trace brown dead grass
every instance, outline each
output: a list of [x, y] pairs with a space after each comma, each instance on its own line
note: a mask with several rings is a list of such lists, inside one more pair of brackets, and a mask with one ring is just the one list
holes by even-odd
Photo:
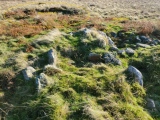
[[154, 24], [148, 21], [128, 21], [123, 24], [123, 29], [126, 31], [134, 30], [136, 33], [141, 34], [147, 35], [152, 33], [154, 30]]
[[13, 80], [15, 76], [14, 72], [10, 70], [6, 70], [8, 71], [4, 71], [0, 72], [0, 85], [2, 89], [7, 90], [12, 89], [13, 88], [13, 84], [14, 84]]

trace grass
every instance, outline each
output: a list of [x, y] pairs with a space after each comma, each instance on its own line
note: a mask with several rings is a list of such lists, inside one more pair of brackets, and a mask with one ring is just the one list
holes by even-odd
[[[2, 46], [0, 49], [1, 62], [0, 77], [0, 86], [5, 86], [0, 89], [0, 97], [3, 113], [2, 117], [3, 117], [9, 120], [28, 119], [33, 120], [37, 119], [52, 120], [63, 120], [67, 119], [80, 120], [84, 119], [103, 120], [121, 119], [128, 120], [138, 119], [143, 120], [151, 120], [160, 118], [159, 114], [160, 108], [158, 105], [160, 100], [159, 89], [159, 74], [160, 53], [159, 46], [156, 46], [149, 49], [143, 49], [141, 48], [137, 50], [135, 55], [131, 57], [126, 55], [122, 57], [118, 55], [116, 56], [122, 60], [122, 66], [115, 66], [111, 64], [105, 64], [101, 62], [93, 64], [88, 59], [89, 52], [94, 52], [98, 54], [103, 54], [109, 50], [109, 46], [104, 47], [98, 46], [97, 42], [98, 36], [98, 32], [91, 33], [86, 35], [80, 33], [73, 35], [66, 34], [59, 37], [54, 38], [52, 43], [48, 45], [44, 44], [40, 45], [33, 45], [34, 40], [48, 33], [51, 29], [56, 28], [65, 33], [74, 32], [83, 27], [93, 27], [108, 33], [112, 31], [117, 32], [123, 29], [122, 22], [129, 20], [126, 18], [114, 18], [106, 20], [83, 15], [59, 15], [55, 13], [42, 13], [34, 12], [34, 14], [27, 14], [22, 11], [15, 12], [6, 14], [7, 20], [11, 19], [15, 19], [16, 22], [3, 24], [5, 29], [5, 30], [0, 29], [0, 34], [9, 37], [4, 39], [0, 44]], [[48, 64], [47, 59], [47, 52], [50, 48], [54, 48], [57, 52], [58, 59], [57, 64], [58, 68], [62, 69], [61, 73], [50, 70], [44, 71], [44, 66]], [[138, 68], [144, 76], [144, 88], [137, 83], [133, 81], [133, 79], [126, 71], [128, 65], [132, 65]], [[42, 72], [46, 73], [47, 78], [51, 84], [42, 89], [40, 93], [36, 92], [35, 78]], [[29, 65], [33, 66], [36, 70], [36, 75], [29, 81], [24, 81], [21, 71]], [[157, 111], [151, 111], [146, 109], [146, 98], [153, 98], [157, 104]], [[127, 39], [131, 33], [129, 30], [125, 35], [123, 39]], [[122, 41], [117, 40], [116, 44], [121, 44]], [[131, 43], [130, 43], [125, 46], [132, 47]], [[116, 38], [112, 40], [116, 41]]]

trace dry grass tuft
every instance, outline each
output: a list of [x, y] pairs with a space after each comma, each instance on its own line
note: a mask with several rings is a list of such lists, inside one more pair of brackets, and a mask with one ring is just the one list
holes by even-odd
[[148, 21], [128, 21], [123, 24], [123, 28], [125, 31], [134, 30], [135, 30], [136, 33], [141, 34], [147, 35], [152, 33], [154, 31], [154, 27], [153, 23], [152, 23]]
[[15, 76], [14, 72], [10, 70], [5, 70], [7, 71], [1, 71], [0, 74], [0, 87], [3, 89], [8, 90], [12, 88], [13, 88], [13, 83], [14, 85], [13, 80]]

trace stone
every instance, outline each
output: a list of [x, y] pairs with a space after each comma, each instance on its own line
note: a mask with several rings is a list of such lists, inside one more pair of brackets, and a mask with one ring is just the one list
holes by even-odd
[[109, 49], [109, 50], [114, 51], [118, 51], [120, 50], [116, 47], [118, 46], [111, 46]]
[[118, 31], [117, 36], [120, 38], [124, 38], [125, 36], [124, 32], [126, 31], [121, 30], [123, 31]]
[[117, 52], [121, 57], [125, 57], [125, 50], [118, 50], [118, 52]]
[[51, 49], [48, 51], [48, 63], [51, 65], [56, 65], [57, 60], [55, 50]]
[[33, 67], [29, 66], [27, 68], [22, 71], [23, 75], [25, 80], [30, 80], [34, 75], [34, 74], [36, 71]]
[[142, 43], [150, 43], [151, 41], [148, 37], [144, 36], [139, 36], [139, 38], [140, 38]]
[[126, 55], [127, 54], [130, 56], [134, 55], [135, 51], [134, 50], [130, 48], [126, 48], [125, 53], [126, 51]]
[[114, 46], [115, 45], [111, 38], [109, 37], [108, 36], [108, 41], [110, 46]]
[[141, 41], [142, 40], [138, 37], [140, 36], [136, 36], [136, 42], [140, 43]]
[[40, 81], [42, 85], [42, 87], [44, 87], [48, 85], [49, 84], [48, 81], [47, 76], [43, 73], [42, 72], [39, 76]]
[[155, 103], [153, 99], [147, 98], [147, 108], [153, 110], [156, 108]]
[[100, 62], [101, 60], [101, 55], [94, 53], [90, 53], [88, 57], [89, 61], [94, 62]]
[[135, 80], [142, 86], [143, 86], [143, 76], [141, 72], [136, 68], [133, 66], [129, 66], [128, 68], [128, 72], [135, 76]]
[[102, 58], [106, 64], [110, 63], [116, 65], [121, 65], [121, 61], [115, 57], [112, 53], [105, 53], [102, 57]]
[[151, 47], [151, 46], [147, 44], [137, 43], [136, 46], [139, 47], [147, 48]]
[[36, 80], [36, 88], [38, 92], [40, 92], [42, 88], [40, 81], [40, 79], [38, 77]]
[[154, 40], [150, 43], [156, 45], [160, 44], [160, 40]]
[[104, 32], [100, 31], [98, 31], [94, 29], [82, 28], [84, 29], [81, 29], [78, 31], [74, 33], [73, 32], [73, 36], [82, 36], [82, 40], [87, 39], [88, 39], [87, 43], [90, 42], [96, 42], [97, 46], [102, 47], [100, 48], [105, 48], [108, 44], [109, 41], [107, 36]]
[[117, 37], [117, 34], [114, 32], [110, 32], [110, 35], [113, 37]]

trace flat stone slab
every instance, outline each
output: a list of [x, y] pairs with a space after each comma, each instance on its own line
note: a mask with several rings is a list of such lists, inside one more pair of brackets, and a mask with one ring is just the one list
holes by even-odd
[[151, 46], [147, 44], [137, 43], [136, 46], [146, 48], [152, 47]]

